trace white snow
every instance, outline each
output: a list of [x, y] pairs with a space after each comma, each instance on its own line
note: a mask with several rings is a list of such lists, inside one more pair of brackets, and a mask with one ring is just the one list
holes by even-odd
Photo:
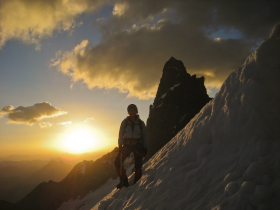
[[161, 104], [156, 107], [157, 108], [161, 107], [163, 104], [162, 102]]
[[173, 89], [181, 84], [180, 82], [179, 84], [177, 84], [170, 88], [169, 90], [173, 91]]
[[181, 119], [179, 122], [183, 121], [183, 120], [187, 114], [185, 114]]
[[164, 94], [159, 98], [164, 99], [167, 93]]
[[[173, 91], [175, 87], [179, 86], [181, 83], [177, 84], [170, 88], [167, 92], [162, 95], [159, 99], [164, 99], [169, 91]], [[158, 106], [157, 107], [157, 108], [161, 106], [162, 104]], [[152, 106], [152, 108], [153, 108], [153, 107]]]
[[[112, 178], [108, 181], [98, 189], [94, 191], [89, 193], [83, 198], [78, 198], [74, 200], [70, 200], [66, 202], [65, 202], [56, 210], [89, 210], [93, 207], [100, 201], [106, 197], [107, 195], [111, 193], [111, 191], [116, 192], [116, 186], [119, 182], [118, 178], [114, 180]], [[134, 166], [133, 164], [126, 169], [127, 171], [128, 176], [132, 170]], [[132, 184], [132, 178], [129, 183]]]
[[119, 181], [117, 178], [116, 180], [110, 179], [101, 187], [93, 192], [88, 193], [84, 198], [80, 199], [70, 200], [66, 202], [65, 202], [57, 209], [60, 210], [88, 210], [90, 209], [103, 198], [112, 191], [119, 182]]
[[[87, 194], [84, 198], [80, 198], [80, 196], [77, 197], [77, 199], [68, 201], [63, 203], [58, 209], [59, 210], [89, 210], [94, 206], [114, 189], [115, 189], [117, 184], [119, 183], [119, 179], [113, 180], [112, 178], [109, 180], [103, 185], [98, 189], [94, 191]], [[128, 176], [132, 174], [132, 170], [134, 167], [134, 156], [132, 152], [129, 157], [124, 161], [123, 165], [126, 170], [126, 173]], [[134, 180], [130, 179], [129, 183], [132, 184]], [[84, 163], [82, 171], [84, 170], [85, 172], [85, 165]]]
[[131, 209], [168, 210], [172, 209], [201, 210], [226, 210], [230, 209], [237, 210], [269, 209], [280, 210], [280, 170], [279, 166], [280, 158], [279, 150], [280, 146], [280, 47], [280, 35], [273, 34], [274, 39], [268, 39], [260, 46], [256, 52], [249, 56], [243, 65], [230, 74], [213, 100], [206, 105], [181, 131], [143, 166], [143, 175], [136, 185], [118, 191], [114, 190], [94, 206], [93, 210]]

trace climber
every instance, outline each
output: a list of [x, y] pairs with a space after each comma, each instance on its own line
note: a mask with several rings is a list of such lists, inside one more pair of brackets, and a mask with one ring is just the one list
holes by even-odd
[[120, 182], [117, 186], [118, 189], [129, 186], [128, 179], [126, 175], [126, 171], [122, 165], [123, 162], [133, 151], [135, 163], [135, 171], [134, 184], [141, 178], [142, 174], [143, 157], [145, 157], [147, 153], [148, 140], [147, 135], [145, 124], [139, 117], [138, 113], [138, 109], [136, 105], [130, 104], [127, 109], [128, 113], [128, 117], [122, 121], [119, 132], [119, 137], [118, 141], [119, 147], [119, 152], [114, 162], [116, 172], [119, 176]]

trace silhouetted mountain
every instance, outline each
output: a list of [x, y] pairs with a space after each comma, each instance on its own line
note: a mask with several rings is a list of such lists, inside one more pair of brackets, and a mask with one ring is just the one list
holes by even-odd
[[31, 180], [35, 180], [39, 178], [39, 177], [42, 179], [47, 179], [51, 176], [52, 176], [52, 180], [57, 181], [61, 181], [65, 176], [65, 171], [67, 171], [67, 175], [69, 173], [72, 167], [72, 166], [60, 160], [61, 161], [56, 161], [54, 160], [50, 162], [45, 166], [44, 167], [33, 174], [27, 179]]
[[0, 162], [0, 178], [4, 178], [19, 175], [17, 174], [21, 174], [22, 177], [26, 177], [30, 175], [35, 171], [41, 168], [46, 165], [49, 161], [45, 160], [34, 160], [30, 161], [4, 161]]
[[147, 129], [149, 142], [148, 149], [148, 153], [145, 159], [147, 160], [152, 156], [176, 135], [201, 109], [207, 103], [212, 99], [207, 94], [204, 84], [204, 77], [198, 78], [194, 75], [191, 76], [186, 70], [182, 61], [177, 60], [172, 56], [166, 63], [163, 69], [163, 73], [153, 105], [150, 106], [150, 111], [147, 123]]
[[12, 202], [17, 202], [23, 198], [30, 192], [39, 184], [42, 182], [50, 180], [56, 181], [60, 181], [71, 171], [72, 167], [71, 165], [67, 164], [62, 161], [56, 161], [54, 160], [49, 162], [49, 163], [39, 170], [38, 170], [25, 179], [23, 180], [8, 191], [7, 191], [3, 197], [3, 199]]
[[24, 198], [20, 201], [13, 205], [12, 210], [54, 210], [58, 208], [62, 203], [71, 199], [75, 199], [79, 197], [83, 197], [91, 191], [95, 190], [102, 186], [110, 178], [117, 179], [113, 163], [117, 153], [113, 151], [105, 155], [95, 161], [84, 161], [75, 165], [71, 171], [63, 180], [59, 182], [55, 182], [51, 180], [40, 184], [35, 188]]
[[[3, 199], [7, 200], [6, 199], [5, 195], [10, 191], [16, 186], [33, 173], [40, 169], [48, 163], [48, 161], [44, 160], [34, 160], [32, 161], [4, 161], [0, 162], [0, 200]], [[8, 201], [12, 201], [13, 200], [7, 199]]]
[[0, 157], [0, 162], [9, 161], [27, 161], [42, 160], [49, 161], [52, 156], [53, 155], [45, 155], [39, 154], [41, 155], [14, 155], [4, 156]]

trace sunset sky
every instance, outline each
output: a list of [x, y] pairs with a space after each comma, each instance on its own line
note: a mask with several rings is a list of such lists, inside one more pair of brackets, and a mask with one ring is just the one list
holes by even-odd
[[205, 84], [210, 97], [214, 97], [226, 77], [236, 68], [243, 64], [246, 58], [268, 36], [274, 25], [280, 21], [280, 1], [247, 1], [229, 1], [147, 0], [0, 0], [0, 157], [12, 155], [47, 154], [55, 152], [81, 153], [112, 149], [117, 145], [118, 132], [121, 121], [127, 116], [126, 106], [133, 103], [138, 106], [140, 118], [146, 122], [149, 112], [149, 106], [153, 102], [165, 62], [172, 56], [183, 61], [188, 73], [205, 77]]

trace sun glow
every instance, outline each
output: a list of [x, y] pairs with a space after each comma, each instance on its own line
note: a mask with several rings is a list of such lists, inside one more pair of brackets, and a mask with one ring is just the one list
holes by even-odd
[[68, 127], [66, 127], [64, 132], [57, 136], [56, 140], [55, 140], [51, 143], [51, 147], [56, 150], [63, 152], [74, 154], [78, 154], [95, 152], [104, 149], [105, 143], [101, 140], [104, 139], [104, 138], [99, 131], [91, 126], [86, 125], [82, 124], [75, 124], [77, 125], [72, 125]]
[[88, 123], [84, 123], [76, 124], [78, 123], [73, 123], [66, 127], [57, 127], [61, 130], [57, 130], [58, 132], [56, 136], [52, 141], [48, 142], [45, 146], [58, 152], [69, 153], [76, 155], [80, 155], [84, 153], [93, 153], [101, 151], [106, 150], [111, 146], [110, 136], [99, 127], [97, 128], [93, 125]]
[[94, 149], [97, 145], [96, 144], [96, 140], [92, 135], [91, 133], [85, 130], [78, 130], [76, 131], [71, 133], [65, 138], [63, 142], [63, 146], [68, 152], [76, 154], [87, 152]]

